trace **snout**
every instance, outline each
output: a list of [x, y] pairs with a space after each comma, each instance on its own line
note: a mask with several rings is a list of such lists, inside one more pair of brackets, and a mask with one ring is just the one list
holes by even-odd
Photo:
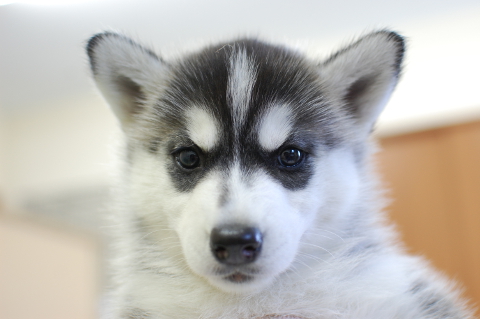
[[210, 237], [210, 245], [211, 251], [216, 260], [222, 264], [238, 266], [254, 262], [260, 254], [262, 248], [263, 236], [259, 229], [254, 227], [248, 227], [241, 225], [227, 225], [225, 226], [217, 227], [213, 228]]

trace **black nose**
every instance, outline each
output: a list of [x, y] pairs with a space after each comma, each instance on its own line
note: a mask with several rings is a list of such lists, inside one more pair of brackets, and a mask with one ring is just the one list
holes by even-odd
[[236, 225], [231, 225], [229, 226], [224, 226], [212, 229], [210, 239], [210, 245], [213, 254], [218, 261], [225, 264], [235, 265], [239, 265], [253, 262], [260, 253], [262, 244], [262, 235], [258, 228]]

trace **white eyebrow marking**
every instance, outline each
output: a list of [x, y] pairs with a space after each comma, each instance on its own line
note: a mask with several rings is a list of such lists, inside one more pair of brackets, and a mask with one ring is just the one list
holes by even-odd
[[207, 151], [213, 149], [218, 141], [219, 137], [219, 124], [215, 117], [211, 115], [208, 111], [200, 107], [193, 107], [186, 112], [187, 118], [187, 129], [190, 139], [199, 147], [203, 150]]
[[270, 108], [263, 114], [261, 122], [259, 124], [258, 133], [258, 137], [261, 147], [267, 151], [272, 151], [278, 149], [287, 139], [292, 129], [292, 111], [287, 105], [281, 105]]
[[239, 49], [241, 50], [234, 51], [231, 56], [229, 62], [229, 73], [227, 89], [228, 97], [230, 98], [232, 110], [234, 130], [238, 132], [240, 127], [243, 123], [250, 103], [252, 89], [255, 82], [256, 72], [253, 61], [248, 58], [245, 49]]

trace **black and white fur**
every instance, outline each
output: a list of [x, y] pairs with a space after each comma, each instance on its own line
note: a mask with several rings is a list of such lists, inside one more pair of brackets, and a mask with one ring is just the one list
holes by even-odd
[[115, 278], [108, 318], [332, 318], [370, 319], [375, 318], [470, 318], [470, 314], [448, 283], [430, 271], [423, 261], [406, 255], [394, 243], [391, 228], [384, 225], [381, 218], [382, 200], [369, 164], [371, 150], [370, 131], [398, 81], [404, 50], [404, 40], [396, 32], [380, 31], [367, 35], [320, 63], [308, 59], [294, 50], [253, 39], [240, 39], [215, 45], [173, 61], [164, 61], [152, 51], [122, 35], [107, 32], [92, 37], [87, 47], [93, 74], [98, 86], [120, 121], [125, 139], [125, 163], [118, 184], [112, 222], [116, 230], [114, 240], [117, 245], [112, 263]]

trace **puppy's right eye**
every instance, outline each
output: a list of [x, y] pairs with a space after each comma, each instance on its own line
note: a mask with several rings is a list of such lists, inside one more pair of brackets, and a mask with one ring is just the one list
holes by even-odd
[[296, 148], [290, 147], [288, 147], [282, 151], [278, 157], [278, 160], [281, 165], [282, 166], [288, 168], [294, 168], [302, 164], [305, 158], [305, 152]]
[[194, 149], [188, 148], [180, 150], [176, 152], [175, 157], [177, 162], [182, 168], [190, 170], [196, 168], [200, 166], [200, 157]]

